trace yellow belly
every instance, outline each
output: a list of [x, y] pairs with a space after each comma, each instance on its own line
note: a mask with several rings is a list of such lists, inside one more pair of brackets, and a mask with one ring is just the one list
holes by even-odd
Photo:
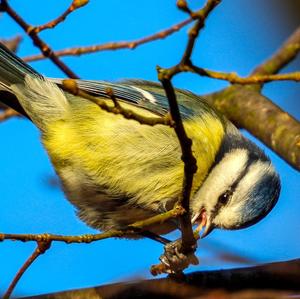
[[[155, 211], [172, 200], [176, 200], [181, 191], [183, 175], [183, 164], [181, 160], [181, 152], [177, 138], [173, 129], [166, 126], [159, 125], [152, 127], [140, 124], [133, 120], [126, 120], [120, 115], [114, 115], [104, 111], [92, 104], [87, 104], [81, 107], [74, 107], [72, 112], [65, 119], [51, 124], [44, 135], [43, 140], [45, 146], [59, 175], [62, 179], [67, 196], [71, 202], [81, 210], [87, 206], [92, 208], [97, 207], [98, 213], [94, 212], [93, 218], [112, 217], [116, 216], [116, 204], [112, 203], [110, 212], [108, 201], [118, 201], [119, 197], [128, 198], [131, 204], [127, 206], [122, 202], [124, 207], [136, 206], [146, 210]], [[220, 145], [224, 132], [223, 126], [219, 119], [207, 114], [184, 122], [187, 134], [193, 141], [193, 152], [197, 160], [198, 170], [195, 175], [192, 194], [200, 187], [214, 159]], [[137, 113], [154, 116], [149, 112], [135, 107]], [[143, 215], [134, 218], [134, 214], [128, 218], [129, 223], [139, 220]], [[94, 220], [100, 228], [105, 228], [109, 225], [101, 225], [101, 219]], [[106, 212], [104, 217], [100, 212]], [[91, 225], [92, 221], [87, 221]]]

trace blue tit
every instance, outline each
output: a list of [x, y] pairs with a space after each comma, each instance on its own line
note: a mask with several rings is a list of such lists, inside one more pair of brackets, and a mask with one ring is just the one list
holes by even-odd
[[[43, 144], [47, 151], [61, 182], [67, 198], [76, 208], [79, 218], [92, 227], [99, 230], [122, 229], [133, 222], [145, 219], [171, 209], [182, 192], [183, 165], [179, 143], [173, 129], [165, 125], [148, 126], [102, 110], [94, 103], [84, 98], [72, 95], [62, 90], [62, 80], [43, 77], [2, 45], [0, 49], [0, 98], [2, 102], [27, 116], [39, 128]], [[253, 143], [244, 137], [235, 126], [200, 97], [188, 91], [177, 89], [176, 94], [186, 132], [193, 142], [192, 148], [198, 167], [193, 183], [190, 204], [192, 223], [204, 222], [206, 224], [202, 237], [208, 235], [214, 228], [231, 229], [243, 228], [256, 223], [268, 214], [277, 202], [280, 191], [280, 179], [269, 158]], [[112, 104], [112, 100], [106, 94], [107, 87], [112, 89], [120, 105], [144, 116], [160, 117], [168, 114], [168, 102], [163, 89], [158, 83], [134, 80], [117, 83], [98, 81], [76, 80], [79, 88]], [[156, 234], [167, 233], [177, 228], [177, 224], [175, 220], [145, 228]]]

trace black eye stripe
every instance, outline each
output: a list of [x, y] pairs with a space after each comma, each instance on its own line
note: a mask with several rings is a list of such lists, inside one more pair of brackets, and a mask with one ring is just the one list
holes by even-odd
[[254, 160], [249, 157], [248, 158], [247, 163], [244, 169], [240, 174], [235, 181], [231, 186], [230, 188], [232, 192], [233, 193], [237, 188], [237, 187], [241, 181], [245, 176], [248, 172], [248, 171]]
[[213, 210], [212, 214], [214, 215], [213, 217], [217, 214], [220, 209], [221, 208], [226, 205], [237, 188], [242, 179], [243, 179], [248, 172], [249, 168], [256, 159], [254, 160], [251, 156], [249, 157], [248, 158], [247, 163], [244, 169], [243, 170], [234, 182], [230, 187], [230, 189], [228, 189], [223, 193], [219, 196], [218, 200]]

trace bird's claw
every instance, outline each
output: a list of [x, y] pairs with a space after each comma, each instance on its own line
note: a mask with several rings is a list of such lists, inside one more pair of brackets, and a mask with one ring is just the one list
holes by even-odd
[[173, 274], [180, 273], [190, 265], [197, 265], [199, 262], [193, 251], [187, 254], [180, 252], [181, 244], [181, 239], [177, 240], [169, 243], [165, 245], [164, 249], [164, 253], [159, 258], [162, 264], [157, 266], [153, 266], [151, 272], [155, 275], [164, 273]]

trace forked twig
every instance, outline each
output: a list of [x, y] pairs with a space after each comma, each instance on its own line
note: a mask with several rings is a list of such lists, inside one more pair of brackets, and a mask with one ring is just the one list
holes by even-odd
[[46, 24], [34, 27], [32, 27], [32, 31], [34, 31], [36, 35], [37, 34], [42, 31], [48, 29], [52, 29], [65, 20], [67, 16], [77, 9], [78, 9], [88, 4], [89, 0], [73, 0], [71, 4], [67, 9], [67, 10], [60, 15], [60, 16], [55, 19], [51, 21], [46, 23]]
[[7, 13], [19, 26], [23, 28], [23, 29], [33, 41], [35, 45], [36, 46], [40, 49], [44, 56], [47, 57], [60, 69], [69, 77], [72, 78], [78, 78], [78, 77], [60, 58], [56, 56], [52, 49], [37, 35], [34, 30], [32, 30], [33, 27], [26, 23], [21, 16], [17, 14], [17, 12], [13, 10], [13, 8], [9, 5], [7, 0], [1, 0], [0, 5], [0, 10]]
[[[162, 84], [169, 102], [170, 112], [172, 119], [175, 122], [174, 129], [180, 144], [182, 155], [182, 160], [184, 164], [184, 174], [182, 186], [182, 193], [177, 203], [180, 206], [185, 210], [185, 213], [181, 216], [179, 218], [182, 241], [180, 251], [185, 254], [186, 254], [196, 251], [196, 242], [192, 227], [189, 209], [191, 192], [193, 183], [193, 177], [197, 170], [197, 162], [192, 151], [192, 141], [186, 134], [181, 117], [178, 104], [176, 99], [176, 95], [173, 87], [171, 81], [174, 76], [182, 71], [181, 68], [190, 61], [196, 39], [197, 39], [200, 29], [204, 27], [204, 23], [210, 12], [221, 2], [218, 0], [208, 0], [203, 8], [196, 12], [192, 12], [188, 9], [184, 9], [196, 19], [195, 23], [189, 31], [188, 36], [188, 41], [180, 63], [170, 68], [166, 69], [158, 68], [158, 78]], [[158, 269], [158, 273], [164, 272], [165, 265], [161, 264], [151, 267], [154, 274]]]
[[37, 242], [37, 246], [36, 248], [29, 258], [27, 259], [23, 265], [19, 270], [3, 296], [3, 299], [9, 299], [14, 289], [21, 278], [26, 271], [30, 266], [39, 256], [43, 254], [49, 249], [51, 245], [51, 241], [39, 241]]
[[174, 124], [168, 113], [162, 117], [154, 117], [144, 116], [139, 114], [132, 110], [122, 107], [114, 96], [113, 89], [107, 89], [106, 91], [108, 96], [112, 101], [114, 105], [109, 105], [107, 101], [101, 98], [93, 96], [81, 90], [77, 85], [76, 81], [72, 79], [66, 79], [62, 81], [62, 88], [66, 91], [74, 95], [76, 95], [86, 99], [98, 105], [101, 109], [110, 113], [122, 115], [124, 118], [129, 119], [135, 120], [141, 124], [152, 126], [160, 124], [162, 125], [173, 126]]

